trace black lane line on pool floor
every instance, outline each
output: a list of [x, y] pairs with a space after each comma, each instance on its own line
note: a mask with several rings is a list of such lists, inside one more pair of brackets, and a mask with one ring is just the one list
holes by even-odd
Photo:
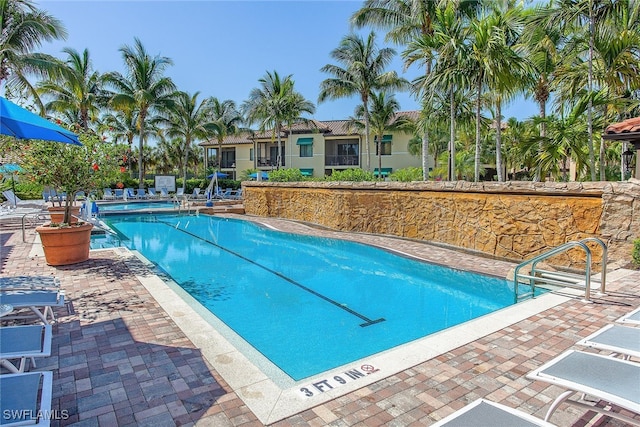
[[276, 271], [271, 269], [248, 258], [207, 239], [190, 232], [185, 229], [181, 229], [176, 225], [163, 221], [157, 221], [157, 223], [161, 223], [212, 245], [241, 259], [267, 271], [300, 288], [308, 292], [365, 321], [366, 322], [359, 325], [362, 327], [367, 327], [384, 321], [387, 319], [381, 318], [373, 320], [355, 311], [344, 305], [321, 294], [313, 290]]

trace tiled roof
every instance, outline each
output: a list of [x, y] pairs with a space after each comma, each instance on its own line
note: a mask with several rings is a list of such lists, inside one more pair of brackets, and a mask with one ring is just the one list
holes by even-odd
[[608, 135], [610, 140], [613, 135], [615, 139], [623, 139], [626, 134], [639, 134], [639, 135], [633, 135], [637, 138], [640, 138], [640, 121], [640, 117], [634, 117], [636, 118], [631, 118], [618, 123], [614, 123], [610, 125], [604, 130], [604, 136], [606, 139]]
[[[320, 132], [324, 134], [328, 137], [333, 136], [342, 136], [357, 135], [357, 132], [348, 126], [349, 120], [337, 120], [321, 121], [312, 119], [307, 122], [302, 122], [294, 124], [290, 129], [286, 129], [282, 134], [282, 138], [286, 138], [286, 134], [290, 131], [295, 134]], [[244, 132], [240, 134], [226, 137], [223, 142], [223, 145], [252, 144], [254, 140], [263, 140], [272, 138], [272, 133], [270, 129], [266, 131], [258, 133]], [[413, 120], [417, 120], [419, 116], [419, 111], [414, 110], [412, 111], [404, 111], [396, 113], [396, 117], [403, 115], [407, 116]], [[218, 144], [217, 140], [213, 139], [208, 141], [200, 143], [199, 146], [215, 146]]]

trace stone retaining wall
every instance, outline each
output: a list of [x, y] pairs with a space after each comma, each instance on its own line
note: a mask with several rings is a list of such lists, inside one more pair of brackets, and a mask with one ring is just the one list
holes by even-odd
[[[609, 261], [629, 262], [633, 240], [640, 237], [640, 180], [631, 180], [627, 182], [550, 183], [514, 182], [499, 183], [493, 182], [472, 183], [466, 182], [416, 182], [412, 183], [382, 182], [353, 183], [349, 182], [321, 182], [288, 183], [244, 182], [244, 207], [247, 214], [305, 221], [339, 230], [393, 235], [441, 243], [512, 260], [523, 260], [566, 242], [591, 237], [599, 237], [609, 245]], [[584, 257], [581, 250], [553, 261], [561, 265], [575, 265]], [[600, 253], [594, 249], [594, 258], [599, 259]]]

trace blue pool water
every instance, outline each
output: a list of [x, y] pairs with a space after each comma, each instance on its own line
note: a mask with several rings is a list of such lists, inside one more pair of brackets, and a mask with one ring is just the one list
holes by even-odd
[[114, 203], [112, 202], [98, 205], [100, 213], [118, 212], [138, 210], [168, 209], [176, 207], [175, 202], [169, 201], [131, 201], [129, 202]]
[[171, 276], [173, 280], [252, 346], [296, 381], [422, 337], [513, 304], [514, 296], [513, 284], [503, 279], [464, 272], [417, 261], [354, 242], [291, 234], [265, 229], [250, 222], [206, 216], [147, 215], [109, 216], [106, 221], [118, 234], [127, 238], [126, 247], [137, 250]]

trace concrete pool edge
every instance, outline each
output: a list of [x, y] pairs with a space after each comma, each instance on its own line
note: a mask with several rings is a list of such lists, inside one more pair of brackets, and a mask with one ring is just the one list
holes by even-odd
[[[283, 388], [266, 375], [235, 347], [159, 276], [155, 274], [144, 274], [134, 273], [136, 277], [169, 316], [201, 352], [206, 359], [262, 423], [271, 424], [339, 397], [429, 360], [435, 357], [567, 301], [569, 297], [550, 293], [495, 312], [435, 334], [411, 342], [295, 383], [292, 387]], [[126, 248], [120, 248], [119, 253], [125, 258], [140, 258]]]

